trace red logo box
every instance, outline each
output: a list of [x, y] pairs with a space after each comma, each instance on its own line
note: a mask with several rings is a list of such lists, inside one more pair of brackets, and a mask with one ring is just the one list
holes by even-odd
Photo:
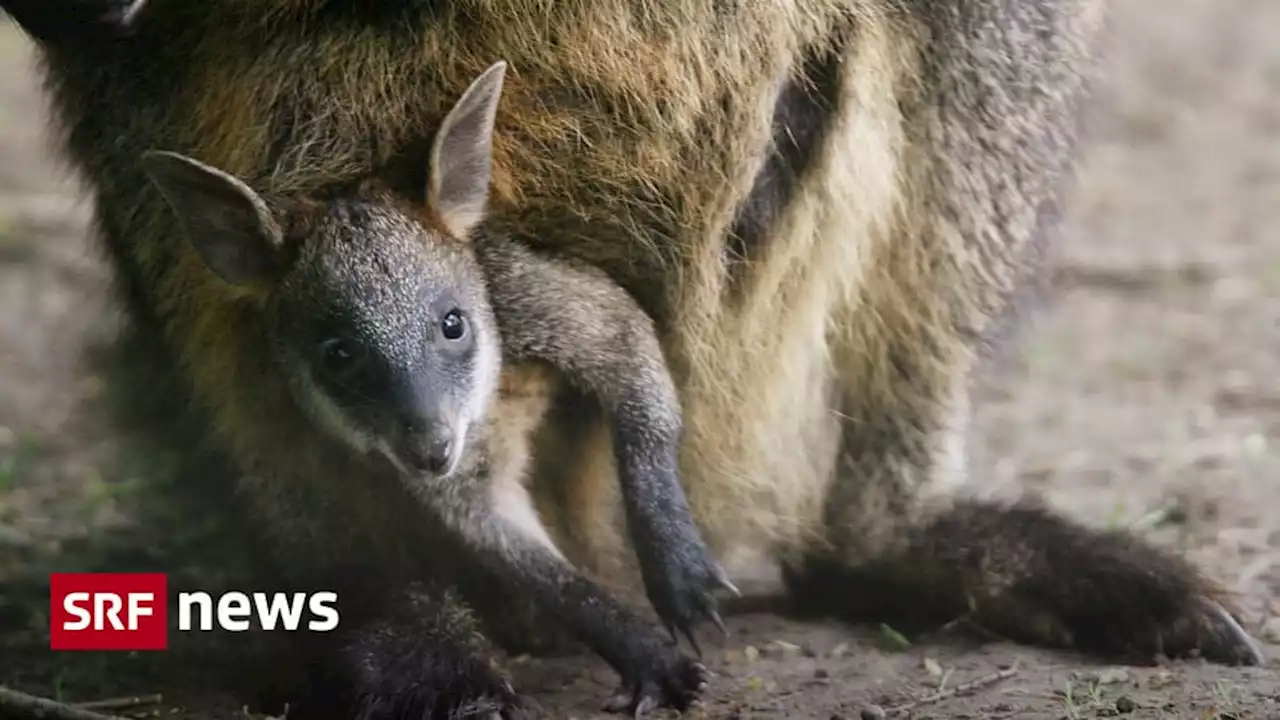
[[50, 575], [50, 649], [56, 650], [167, 650], [167, 576], [162, 573], [58, 573]]

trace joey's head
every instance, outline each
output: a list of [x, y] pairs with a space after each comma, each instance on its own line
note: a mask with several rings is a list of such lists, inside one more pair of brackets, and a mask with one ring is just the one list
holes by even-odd
[[496, 391], [501, 362], [500, 341], [485, 289], [485, 281], [469, 243], [486, 210], [490, 184], [492, 130], [506, 64], [497, 63], [479, 77], [449, 112], [433, 140], [425, 197], [404, 199], [370, 184], [321, 196], [267, 199], [230, 174], [175, 153], [151, 151], [144, 155], [143, 164], [183, 223], [188, 238], [206, 266], [223, 281], [257, 300], [271, 353], [300, 405], [315, 423], [359, 453], [381, 452], [405, 474], [446, 477], [457, 468], [471, 431], [485, 415]]

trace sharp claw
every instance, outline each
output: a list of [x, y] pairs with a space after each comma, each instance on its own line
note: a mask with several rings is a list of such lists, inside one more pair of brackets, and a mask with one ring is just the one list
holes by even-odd
[[720, 615], [716, 610], [710, 610], [708, 614], [710, 620], [725, 638], [729, 638], [729, 632]]
[[726, 570], [722, 566], [717, 566], [715, 576], [717, 582], [720, 587], [730, 592], [736, 597], [741, 597], [741, 592], [731, 581]]
[[135, 22], [137, 17], [147, 4], [147, 0], [134, 0], [119, 14], [118, 21], [121, 26], [127, 29], [131, 29]]
[[654, 709], [657, 705], [657, 700], [650, 696], [644, 695], [640, 699], [636, 706], [633, 717], [638, 720], [646, 715]]
[[624, 684], [615, 694], [607, 699], [603, 705], [603, 709], [608, 712], [617, 712], [629, 708], [640, 691], [638, 687], [633, 690], [629, 690]]
[[701, 660], [703, 656], [702, 651], [691, 629], [685, 628], [683, 632], [693, 650], [699, 659]]
[[1261, 646], [1220, 603], [1212, 602], [1211, 607], [1220, 620], [1225, 623], [1237, 641], [1245, 645], [1249, 651], [1248, 665], [1266, 665], [1267, 659]]
[[663, 623], [673, 645], [679, 645], [679, 639], [675, 625], [669, 622]]

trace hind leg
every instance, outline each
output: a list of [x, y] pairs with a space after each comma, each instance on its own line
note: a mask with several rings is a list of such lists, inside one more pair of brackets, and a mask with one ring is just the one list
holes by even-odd
[[[968, 402], [967, 380], [977, 342], [994, 340], [993, 320], [1013, 310], [1014, 291], [1035, 267], [1033, 248], [1050, 240], [1075, 154], [1076, 136], [1104, 14], [1093, 2], [983, 3], [916, 3], [910, 12], [925, 32], [914, 83], [899, 106], [908, 150], [901, 155], [901, 221], [847, 269], [861, 268], [855, 304], [835, 322], [832, 352], [839, 379], [841, 456], [826, 498], [825, 544], [790, 569], [793, 593], [817, 609], [863, 619], [943, 622], [961, 616], [1022, 642], [1076, 648], [1115, 660], [1141, 662], [1196, 653], [1222, 663], [1259, 663], [1260, 651], [1232, 615], [1226, 593], [1183, 558], [1128, 535], [1091, 529], [1043, 508], [960, 498], [965, 473], [962, 442]], [[872, 164], [848, 149], [847, 162], [870, 173]], [[847, 243], [850, 232], [832, 235]]]
[[[1015, 641], [1058, 647], [1071, 647], [1116, 661], [1149, 665], [1160, 655], [1172, 658], [1196, 655], [1224, 664], [1256, 664], [1264, 661], [1258, 644], [1240, 627], [1225, 592], [1183, 558], [1126, 533], [1094, 530], [1033, 504], [961, 499], [954, 493], [931, 491], [963, 478], [961, 424], [923, 415], [905, 423], [903, 416], [881, 412], [852, 417], [845, 429], [842, 462], [827, 502], [828, 547], [814, 551], [784, 572], [790, 591], [800, 611], [839, 615], [851, 620], [888, 622], [916, 631], [964, 617], [979, 626]], [[965, 410], [953, 402], [948, 410], [957, 421]]]

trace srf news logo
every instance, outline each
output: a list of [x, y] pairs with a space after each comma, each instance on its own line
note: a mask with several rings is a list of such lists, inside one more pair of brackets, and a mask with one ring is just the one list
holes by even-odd
[[[167, 575], [161, 573], [57, 573], [50, 576], [50, 649], [55, 650], [166, 650], [168, 643]], [[306, 623], [306, 630], [326, 633], [338, 627], [337, 596], [334, 592], [300, 593], [252, 593], [228, 592], [215, 599], [205, 592], [178, 593], [178, 631], [213, 630], [215, 624], [226, 631], [243, 632], [253, 627], [250, 618], [256, 616], [260, 628], [270, 631], [279, 627], [294, 632], [301, 626], [304, 607], [315, 617]], [[198, 612], [198, 624], [192, 619]]]

